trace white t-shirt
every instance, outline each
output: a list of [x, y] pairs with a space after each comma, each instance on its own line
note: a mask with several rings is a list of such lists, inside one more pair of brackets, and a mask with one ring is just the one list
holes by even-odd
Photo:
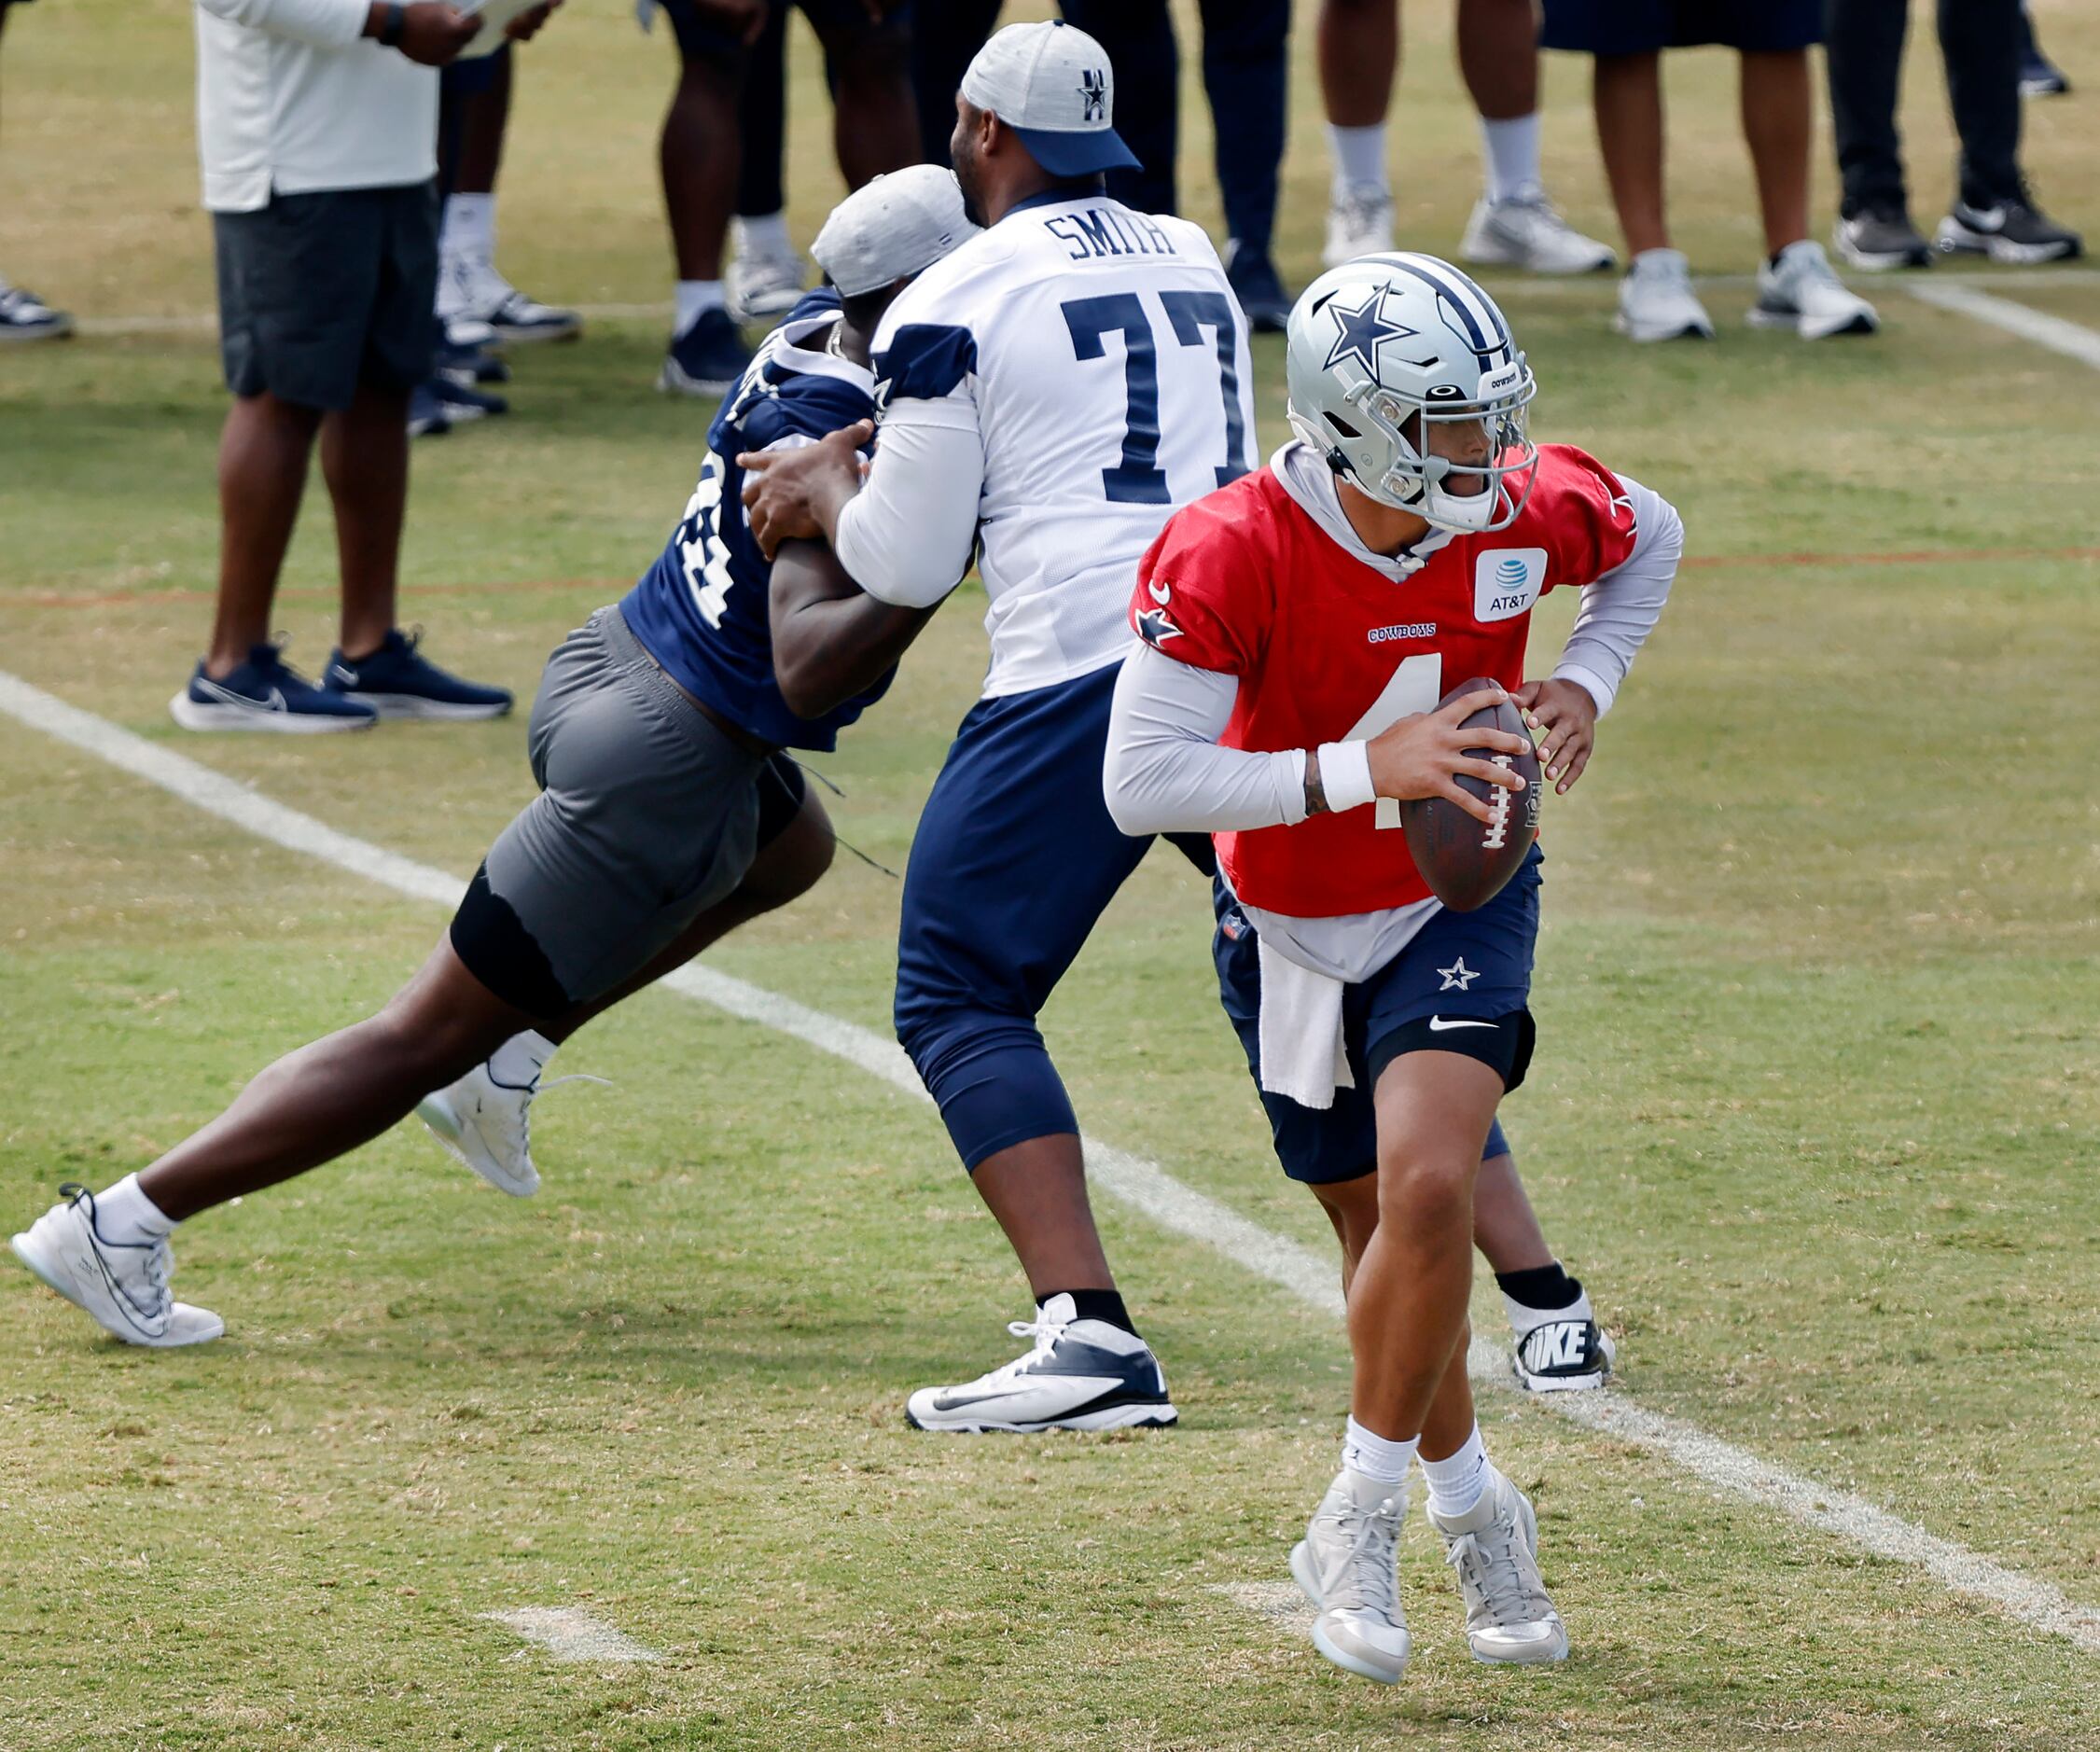
[[871, 595], [905, 606], [937, 602], [967, 569], [973, 535], [990, 602], [987, 697], [1017, 693], [1076, 678], [1120, 660], [1129, 645], [1127, 607], [1139, 560], [1174, 511], [1253, 466], [1254, 414], [1245, 321], [1213, 247], [1199, 227], [1175, 217], [1139, 215], [1103, 195], [1054, 194], [1025, 202], [924, 272], [887, 311], [872, 343], [881, 430], [868, 485], [840, 518], [837, 549], [842, 564]]

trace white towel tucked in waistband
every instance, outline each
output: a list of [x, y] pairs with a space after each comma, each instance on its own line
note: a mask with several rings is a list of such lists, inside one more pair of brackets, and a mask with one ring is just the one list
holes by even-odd
[[1344, 1044], [1342, 1013], [1345, 986], [1341, 980], [1304, 966], [1273, 949], [1265, 934], [1258, 938], [1259, 982], [1259, 1043], [1261, 1088], [1314, 1109], [1332, 1108], [1336, 1089], [1355, 1087]]

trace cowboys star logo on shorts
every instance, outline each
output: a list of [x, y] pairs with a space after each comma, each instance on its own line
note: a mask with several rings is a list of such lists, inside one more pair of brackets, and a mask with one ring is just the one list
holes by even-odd
[[1105, 72], [1096, 68], [1082, 71], [1080, 93], [1084, 103], [1082, 120], [1092, 121], [1104, 119], [1106, 116], [1106, 80]]

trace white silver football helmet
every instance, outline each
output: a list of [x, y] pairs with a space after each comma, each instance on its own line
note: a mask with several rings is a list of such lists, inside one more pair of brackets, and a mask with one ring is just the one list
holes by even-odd
[[[1536, 480], [1538, 452], [1526, 434], [1526, 411], [1537, 383], [1496, 304], [1466, 273], [1435, 257], [1395, 251], [1358, 257], [1321, 275], [1301, 293], [1288, 319], [1286, 352], [1289, 423], [1334, 472], [1378, 503], [1414, 513], [1438, 527], [1464, 534], [1504, 529], [1519, 516]], [[1480, 491], [1462, 494], [1446, 490], [1447, 480], [1481, 480]]]

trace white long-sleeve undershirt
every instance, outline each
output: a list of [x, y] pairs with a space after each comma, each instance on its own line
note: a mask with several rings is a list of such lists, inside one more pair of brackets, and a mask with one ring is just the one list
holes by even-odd
[[867, 593], [894, 606], [924, 609], [944, 599], [968, 569], [974, 546], [984, 471], [984, 451], [980, 430], [959, 418], [948, 403], [914, 399], [895, 404], [883, 416], [875, 457], [862, 489], [840, 512], [833, 546], [841, 566]]

